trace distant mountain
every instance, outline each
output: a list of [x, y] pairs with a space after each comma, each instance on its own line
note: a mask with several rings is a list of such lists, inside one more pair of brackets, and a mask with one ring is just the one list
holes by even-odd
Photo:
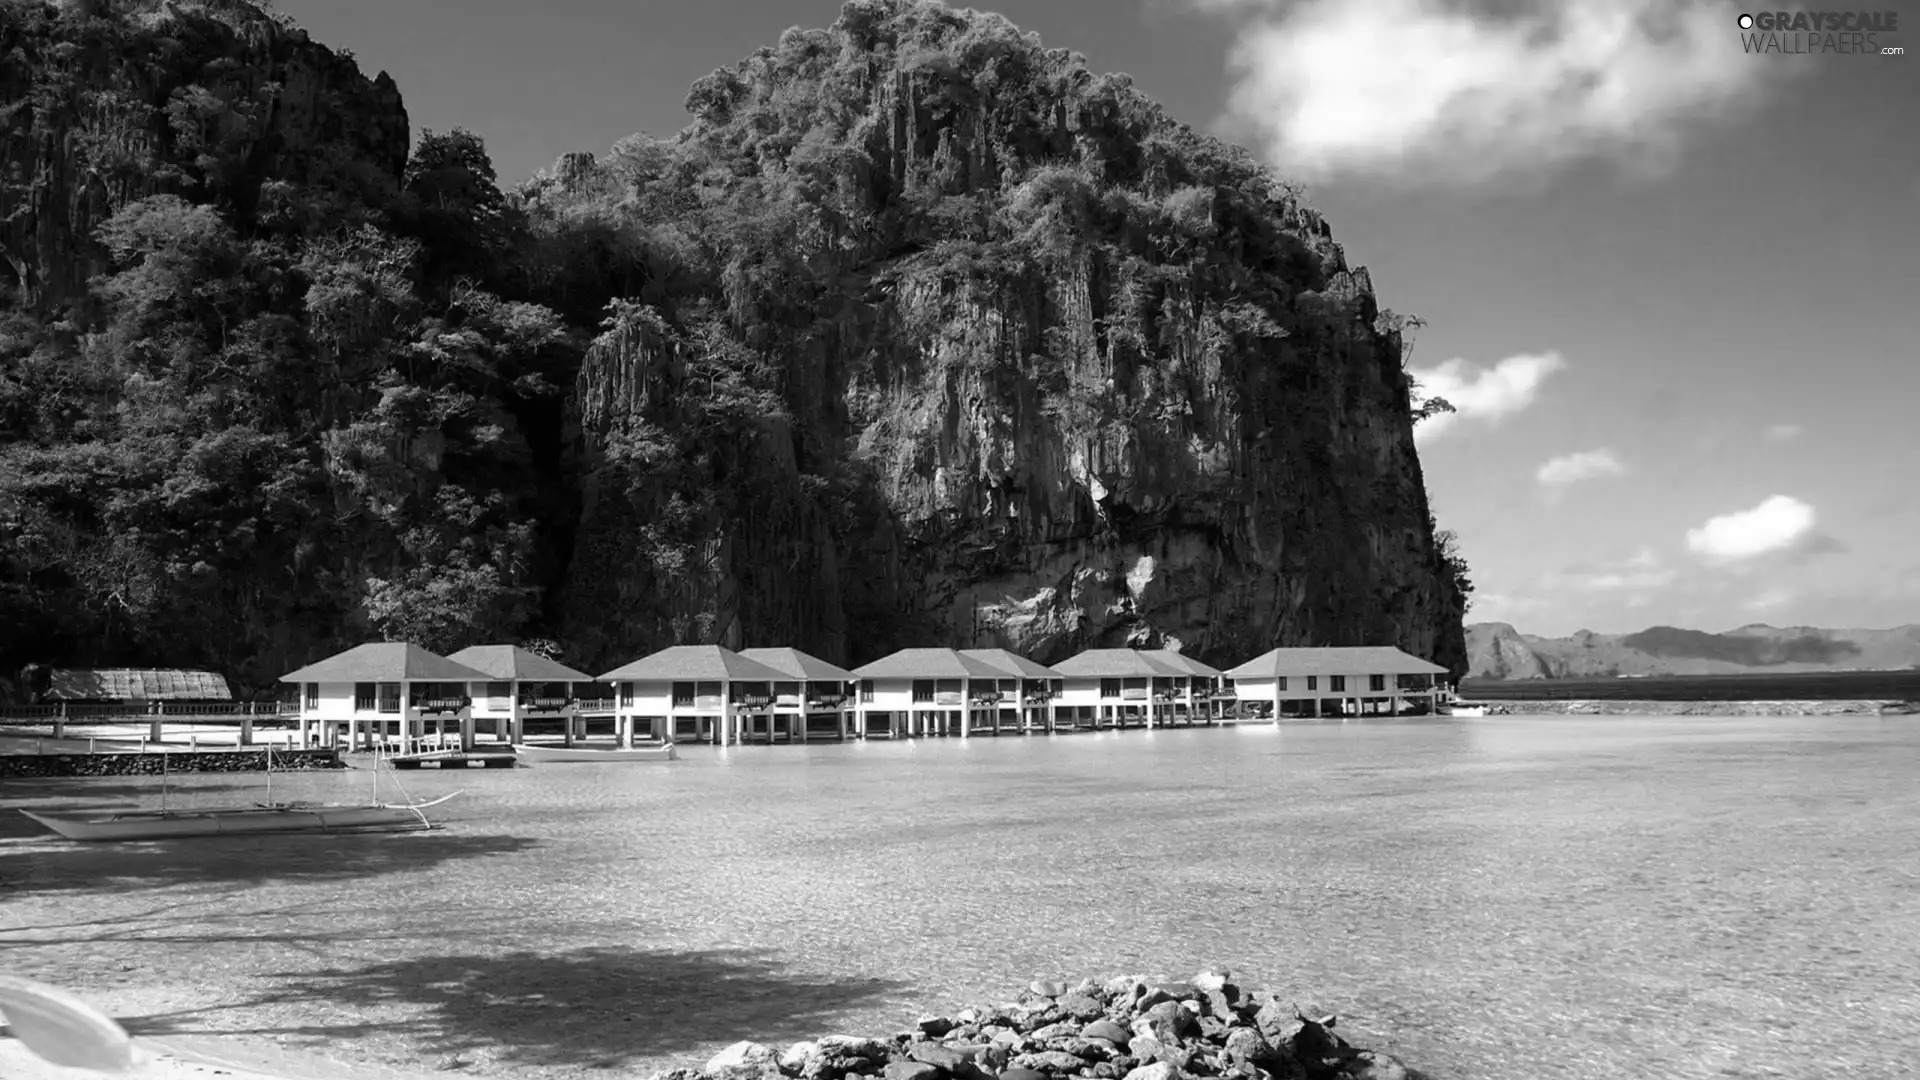
[[1466, 627], [1470, 677], [1506, 679], [1577, 678], [1621, 676], [1678, 675], [1920, 669], [1920, 624], [1886, 629], [1830, 629], [1753, 624], [1717, 634], [1660, 625], [1630, 634], [1602, 634], [1584, 630], [1560, 639], [1522, 634], [1508, 623], [1478, 623]]

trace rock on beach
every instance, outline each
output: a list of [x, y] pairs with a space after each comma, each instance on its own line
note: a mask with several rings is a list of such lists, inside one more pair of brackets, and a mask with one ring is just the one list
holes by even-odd
[[1251, 993], [1234, 982], [1230, 972], [1216, 968], [1182, 981], [1132, 975], [1097, 981], [1034, 980], [1016, 1001], [921, 1016], [910, 1030], [885, 1039], [834, 1034], [796, 1043], [783, 1051], [752, 1041], [736, 1042], [698, 1068], [654, 1074], [651, 1080], [1201, 1080], [1423, 1080], [1424, 1074], [1383, 1052], [1352, 1046], [1335, 1031], [1338, 1019], [1317, 1006], [1302, 1006], [1268, 992]]

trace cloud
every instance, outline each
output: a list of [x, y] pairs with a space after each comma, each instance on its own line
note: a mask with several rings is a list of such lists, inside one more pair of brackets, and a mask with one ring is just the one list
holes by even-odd
[[1768, 441], [1776, 443], [1781, 443], [1789, 441], [1799, 436], [1804, 431], [1800, 425], [1783, 423], [1769, 426], [1765, 431], [1765, 436]]
[[1817, 531], [1817, 515], [1814, 507], [1792, 496], [1774, 495], [1749, 509], [1712, 517], [1700, 526], [1686, 532], [1688, 550], [1709, 559], [1726, 562], [1742, 562], [1766, 555], [1827, 553], [1843, 549], [1837, 541]]
[[1237, 78], [1228, 103], [1228, 125], [1268, 146], [1273, 165], [1306, 181], [1353, 174], [1392, 176], [1413, 182], [1478, 182], [1502, 174], [1529, 173], [1603, 155], [1650, 173], [1669, 168], [1689, 124], [1753, 104], [1765, 79], [1784, 74], [1789, 65], [1760, 63], [1744, 53], [1731, 7], [1702, 0], [1188, 0], [1196, 6], [1225, 13], [1240, 23], [1229, 63]]
[[1791, 602], [1796, 598], [1796, 594], [1789, 589], [1774, 587], [1766, 590], [1744, 603], [1745, 609], [1754, 612], [1763, 612], [1775, 610]]
[[1538, 469], [1536, 477], [1540, 484], [1551, 489], [1558, 489], [1586, 480], [1623, 475], [1626, 468], [1609, 449], [1603, 449], [1576, 452], [1552, 458]]
[[1566, 362], [1555, 351], [1542, 354], [1522, 354], [1504, 358], [1489, 368], [1481, 368], [1461, 358], [1450, 359], [1431, 369], [1411, 368], [1410, 373], [1425, 395], [1442, 397], [1455, 407], [1456, 413], [1437, 415], [1421, 422], [1414, 430], [1423, 438], [1432, 438], [1466, 421], [1496, 422], [1531, 405], [1542, 382], [1551, 374], [1566, 367]]

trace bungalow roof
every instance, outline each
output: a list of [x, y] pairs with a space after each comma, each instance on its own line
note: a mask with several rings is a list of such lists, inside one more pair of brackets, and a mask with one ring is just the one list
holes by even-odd
[[741, 656], [772, 668], [789, 678], [806, 681], [828, 681], [849, 682], [857, 678], [852, 672], [800, 650], [792, 648], [751, 648], [740, 651]]
[[1229, 677], [1237, 679], [1275, 678], [1280, 676], [1352, 674], [1443, 674], [1447, 669], [1390, 646], [1358, 646], [1353, 647], [1295, 648], [1277, 648], [1225, 672]]
[[667, 682], [681, 680], [771, 682], [784, 680], [787, 676], [770, 666], [718, 645], [682, 645], [665, 648], [601, 675], [600, 681], [628, 681]]
[[1063, 676], [1078, 677], [1126, 678], [1183, 676], [1189, 674], [1186, 670], [1138, 650], [1122, 648], [1089, 649], [1052, 665]]
[[424, 681], [447, 682], [485, 681], [489, 677], [484, 673], [413, 644], [401, 642], [380, 642], [359, 645], [279, 677], [281, 682], [296, 683], [307, 682], [322, 683]]
[[483, 645], [464, 648], [448, 658], [487, 674], [490, 679], [547, 682], [593, 682], [593, 676], [516, 645]]

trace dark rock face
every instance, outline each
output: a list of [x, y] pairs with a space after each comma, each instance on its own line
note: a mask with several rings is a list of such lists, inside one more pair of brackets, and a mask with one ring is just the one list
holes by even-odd
[[[1067, 992], [1101, 1002], [1109, 1018], [1086, 1026], [1103, 1034], [1092, 1038], [1037, 1019], [1050, 1011], [1049, 997], [1029, 992], [1016, 1002], [921, 1020], [918, 1030], [884, 1042], [838, 1036], [797, 1043], [784, 1053], [753, 1042], [736, 1043], [714, 1057], [701, 1072], [683, 1069], [655, 1075], [651, 1080], [719, 1080], [751, 1073], [760, 1080], [834, 1080], [878, 1076], [894, 1080], [1061, 1080], [1070, 1076], [1111, 1080], [1191, 1080], [1202, 1077], [1228, 1077], [1237, 1080], [1422, 1080], [1422, 1074], [1385, 1053], [1353, 1047], [1333, 1031], [1338, 1021], [1315, 1010], [1305, 1013], [1269, 994], [1246, 994], [1224, 972], [1207, 972], [1195, 980], [1215, 979], [1209, 991], [1196, 993], [1193, 986], [1128, 976], [1100, 983], [1085, 979]], [[1154, 1027], [1167, 1033], [1167, 1041], [1138, 1035], [1133, 1042], [1154, 1044], [1151, 1056], [1119, 1053], [1106, 1035], [1123, 1034], [1130, 1028]], [[928, 1040], [924, 1031], [946, 1024], [950, 1036]]]
[[[244, 206], [257, 206], [262, 182], [335, 187], [397, 185], [409, 153], [410, 129], [398, 88], [384, 72], [369, 82], [351, 59], [311, 42], [306, 33], [238, 0], [154, 4], [145, 10], [90, 17], [73, 8], [32, 2], [0, 4], [0, 101], [19, 104], [0, 117], [0, 287], [11, 289], [25, 310], [48, 314], [85, 294], [88, 279], [106, 264], [94, 230], [124, 206], [152, 194], [235, 190]], [[345, 184], [341, 178], [363, 168], [368, 174]], [[169, 47], [154, 49], [154, 35], [163, 35]]]
[[[1237, 662], [1275, 645], [1389, 643], [1462, 670], [1461, 603], [1439, 561], [1414, 444], [1398, 336], [1375, 330], [1378, 308], [1366, 270], [1349, 267], [1324, 220], [1246, 155], [1174, 123], [1121, 76], [1093, 75], [1074, 54], [1044, 49], [1001, 19], [910, 0], [856, 0], [830, 31], [801, 32], [693, 88], [694, 124], [675, 143], [623, 149], [594, 182], [577, 158], [527, 190], [536, 217], [564, 218], [592, 202], [581, 191], [617, 186], [693, 227], [731, 200], [789, 200], [802, 211], [745, 237], [718, 281], [619, 316], [586, 359], [578, 385], [579, 447], [588, 481], [566, 605], [570, 638], [608, 661], [673, 641], [706, 640], [733, 646], [796, 641], [826, 657], [858, 662], [906, 645], [1002, 646], [1047, 662], [1090, 646], [1176, 646], [1211, 662]], [[781, 358], [785, 413], [733, 431], [698, 484], [665, 478], [643, 450], [671, 427], [711, 338], [689, 323], [697, 301], [753, 323], [754, 348]], [[651, 568], [620, 540], [677, 521], [674, 556]], [[716, 194], [713, 171], [679, 163], [736, 159], [755, 174]], [[782, 237], [781, 257], [753, 255], [765, 231]]]
[[[379, 630], [449, 649], [459, 634], [560, 637], [574, 666], [601, 670], [671, 643], [792, 644], [847, 664], [912, 645], [1003, 646], [1046, 662], [1094, 645], [1176, 646], [1204, 660], [1234, 664], [1275, 645], [1391, 644], [1463, 671], [1462, 605], [1429, 519], [1399, 339], [1321, 216], [1248, 155], [1178, 124], [1130, 85], [993, 17], [924, 0], [852, 0], [831, 30], [799, 31], [691, 88], [689, 129], [672, 140], [626, 139], [603, 159], [576, 153], [508, 200], [476, 140], [415, 155], [397, 88], [242, 0], [143, 0], [61, 5], [15, 0], [0, 12], [0, 319], [35, 327], [15, 351], [55, 357], [58, 372], [0, 355], [0, 420], [43, 441], [15, 472], [39, 476], [42, 449], [99, 490], [15, 482], [28, 524], [48, 565], [0, 560], [0, 573], [37, 583], [11, 617], [60, 608], [67, 650], [107, 639], [127, 662], [216, 663], [257, 683]], [[145, 358], [155, 371], [98, 379], [83, 414], [49, 416], [41, 386]], [[185, 523], [167, 493], [204, 459], [227, 470]], [[148, 273], [107, 222], [173, 253], [197, 277]], [[172, 310], [195, 280], [233, 286], [229, 313]], [[113, 607], [121, 566], [138, 582], [139, 618]], [[40, 638], [0, 633], [0, 655], [39, 660]], [[180, 410], [169, 458], [140, 442]], [[148, 515], [109, 520], [105, 507], [129, 492]], [[111, 427], [109, 469], [87, 448]], [[470, 270], [487, 295], [448, 292]], [[455, 194], [474, 213], [427, 213]]]

